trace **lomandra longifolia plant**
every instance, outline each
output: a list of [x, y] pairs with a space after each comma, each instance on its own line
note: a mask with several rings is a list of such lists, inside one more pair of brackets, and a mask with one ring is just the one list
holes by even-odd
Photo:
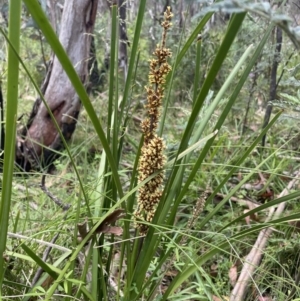
[[167, 32], [171, 26], [171, 22], [172, 14], [169, 6], [164, 14], [164, 20], [161, 25], [163, 29], [161, 44], [157, 46], [153, 54], [156, 57], [150, 60], [149, 84], [146, 88], [147, 94], [147, 103], [145, 106], [148, 116], [143, 120], [141, 125], [144, 136], [144, 142], [142, 147], [138, 170], [139, 176], [138, 175], [139, 183], [150, 177], [154, 172], [158, 174], [139, 189], [138, 206], [135, 212], [135, 217], [136, 225], [139, 229], [141, 234], [145, 234], [148, 228], [144, 222], [151, 222], [155, 213], [156, 207], [162, 195], [162, 188], [164, 177], [163, 167], [166, 161], [164, 153], [165, 145], [163, 138], [158, 136], [156, 132], [158, 125], [164, 92], [165, 79], [171, 68], [167, 61], [171, 54], [170, 50], [166, 46], [166, 40]]

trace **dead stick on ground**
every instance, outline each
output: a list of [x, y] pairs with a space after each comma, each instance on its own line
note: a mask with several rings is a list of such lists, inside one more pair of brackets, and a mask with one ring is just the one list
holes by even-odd
[[49, 191], [45, 185], [46, 174], [45, 173], [42, 177], [41, 185], [40, 186], [42, 190], [51, 200], [53, 200], [56, 205], [63, 209], [63, 211], [67, 211], [70, 207], [72, 205], [68, 204], [64, 204], [59, 198], [55, 196]]
[[[32, 281], [32, 287], [37, 283], [41, 276], [44, 271], [41, 267], [39, 267]], [[52, 249], [52, 247], [50, 246], [48, 246], [45, 251], [42, 258], [43, 262], [46, 262], [50, 253]], [[59, 236], [59, 233], [57, 233], [53, 238], [51, 242], [53, 244], [55, 243]]]
[[66, 248], [55, 244], [50, 242], [51, 243], [41, 240], [37, 239], [27, 236], [21, 234], [8, 232], [7, 236], [13, 238], [25, 240], [29, 240], [30, 242], [34, 242], [40, 245], [50, 246], [51, 247], [64, 252], [71, 252], [71, 249]]
[[[70, 207], [70, 205], [68, 204], [64, 204], [60, 199], [55, 196], [49, 191], [45, 185], [46, 175], [45, 173], [42, 177], [41, 186], [40, 186], [43, 191], [45, 192], [48, 197], [54, 201], [56, 205], [63, 209], [64, 212], [67, 212]], [[32, 281], [32, 287], [37, 283], [41, 276], [44, 271], [41, 267], [39, 267]], [[44, 252], [42, 260], [45, 262], [46, 262], [50, 253], [52, 249], [52, 246], [48, 246]], [[59, 231], [53, 238], [51, 242], [51, 244], [54, 244], [58, 238], [59, 236]], [[66, 213], [63, 219], [65, 220], [67, 215]]]
[[[244, 301], [250, 280], [251, 280], [256, 269], [261, 261], [264, 250], [267, 244], [268, 240], [274, 229], [270, 228], [261, 230], [256, 241], [246, 259], [242, 270], [238, 280], [232, 292], [230, 297], [230, 301]], [[276, 211], [273, 207], [266, 222], [278, 217], [281, 215], [285, 208], [285, 202], [279, 205]], [[290, 189], [297, 183], [299, 182], [300, 170], [296, 174], [295, 178], [289, 182], [288, 186], [281, 192], [278, 198], [282, 197], [288, 194]]]

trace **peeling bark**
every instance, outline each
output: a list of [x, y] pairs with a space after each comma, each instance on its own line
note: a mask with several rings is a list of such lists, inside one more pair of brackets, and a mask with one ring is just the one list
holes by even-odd
[[[88, 76], [88, 65], [91, 41], [91, 34], [93, 30], [96, 16], [98, 0], [70, 0], [65, 2], [62, 17], [60, 34], [59, 38], [83, 83], [86, 84]], [[35, 169], [51, 165], [54, 160], [57, 156], [52, 150], [60, 150], [62, 147], [62, 141], [48, 112], [45, 106], [41, 100], [37, 99], [32, 110], [31, 115], [26, 127], [23, 132], [23, 140], [19, 139], [18, 151], [16, 161], [22, 169], [26, 170]], [[81, 102], [60, 63], [56, 57], [55, 57], [50, 71], [44, 85], [44, 96], [66, 140], [70, 139], [75, 129], [77, 120], [81, 107]]]

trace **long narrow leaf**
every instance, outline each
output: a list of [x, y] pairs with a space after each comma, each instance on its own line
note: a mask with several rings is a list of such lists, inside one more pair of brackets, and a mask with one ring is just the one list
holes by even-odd
[[[217, 74], [220, 69], [233, 42], [246, 15], [244, 12], [240, 14], [236, 14], [233, 16], [221, 45], [219, 49], [215, 59], [209, 71], [205, 81], [198, 96], [187, 125], [184, 133], [181, 140], [179, 148], [178, 153], [182, 152], [187, 146], [197, 120], [198, 115], [201, 109], [208, 92]], [[174, 187], [172, 188], [175, 179], [179, 168], [179, 166], [175, 166], [169, 179], [168, 180], [164, 193], [168, 194]]]
[[[12, 47], [8, 47], [8, 60], [7, 83], [7, 98], [6, 115], [6, 131], [4, 151], [4, 165], [3, 169], [2, 192], [0, 207], [0, 299], [2, 294], [2, 285], [5, 271], [4, 266], [4, 252], [6, 248], [6, 243], [12, 194], [12, 183], [15, 155], [16, 128], [17, 122], [18, 92], [19, 61]], [[9, 39], [15, 50], [19, 53], [20, 39], [21, 4], [21, 0], [10, 0], [9, 21]]]
[[[206, 114], [197, 129], [195, 135], [196, 138], [201, 137], [204, 130], [207, 125], [209, 120], [216, 108], [219, 103], [224, 96], [225, 92], [228, 88], [232, 81], [235, 76], [245, 62], [248, 57], [249, 56], [253, 46], [251, 44], [246, 50], [230, 74], [220, 90], [217, 94], [214, 100], [207, 110]], [[171, 213], [169, 218], [169, 222], [171, 225], [175, 217], [175, 214], [180, 203], [186, 193], [196, 174], [200, 167], [203, 160], [203, 154], [201, 154], [198, 159], [191, 172], [184, 186], [181, 190], [179, 194], [174, 203], [175, 210]], [[170, 205], [167, 200], [164, 210], [166, 210]], [[189, 160], [190, 156], [188, 156], [186, 161]], [[167, 198], [171, 201], [170, 197]], [[193, 141], [195, 139], [190, 139]], [[171, 196], [173, 197], [173, 193]], [[176, 184], [179, 185], [179, 183]]]

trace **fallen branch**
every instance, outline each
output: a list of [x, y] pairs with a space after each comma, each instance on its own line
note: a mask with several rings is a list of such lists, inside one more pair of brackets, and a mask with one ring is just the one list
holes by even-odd
[[30, 240], [30, 242], [34, 242], [38, 244], [48, 246], [64, 252], [71, 252], [71, 249], [63, 247], [59, 245], [55, 244], [51, 242], [44, 241], [39, 239], [36, 239], [28, 236], [20, 235], [22, 234], [8, 232], [8, 237], [25, 240]]
[[[263, 253], [268, 241], [268, 239], [274, 230], [273, 228], [265, 228], [260, 232], [256, 241], [246, 259], [242, 270], [238, 280], [232, 292], [230, 297], [230, 301], [244, 301], [250, 280], [253, 279], [253, 275], [255, 271], [262, 259]], [[274, 207], [272, 208], [266, 221], [267, 222], [276, 218], [280, 216], [284, 210], [286, 203], [284, 202], [278, 206], [276, 212]], [[284, 196], [288, 194], [289, 190], [299, 182], [300, 170], [296, 174], [295, 178], [289, 182], [288, 186], [280, 193], [279, 198]]]

